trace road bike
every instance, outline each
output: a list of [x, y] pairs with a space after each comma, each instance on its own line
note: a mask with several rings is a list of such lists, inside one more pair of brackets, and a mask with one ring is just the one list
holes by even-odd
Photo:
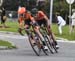
[[[34, 30], [32, 25], [32, 29], [27, 29], [25, 30], [29, 33], [27, 33], [30, 44], [33, 50], [37, 56], [40, 56], [42, 51], [43, 51], [45, 55], [48, 55], [48, 51], [45, 50], [44, 47], [42, 39], [40, 38], [38, 34], [37, 34]], [[36, 41], [34, 42], [36, 43], [32, 43], [32, 40]]]
[[45, 42], [45, 43], [48, 47], [49, 51], [53, 54], [54, 52], [58, 53], [57, 49], [52, 37], [50, 36], [52, 35], [48, 35], [48, 33], [47, 29], [44, 25], [40, 27], [40, 31], [44, 38]]

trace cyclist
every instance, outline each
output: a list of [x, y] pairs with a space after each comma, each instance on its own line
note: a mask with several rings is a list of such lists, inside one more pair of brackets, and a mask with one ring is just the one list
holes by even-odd
[[35, 16], [36, 22], [41, 26], [43, 24], [46, 26], [49, 33], [49, 36], [50, 34], [55, 44], [57, 49], [59, 48], [59, 47], [56, 40], [55, 41], [54, 34], [52, 32], [51, 28], [49, 23], [50, 23], [48, 18], [45, 13], [41, 10], [37, 10], [36, 8], [32, 9], [33, 16]]
[[[23, 35], [22, 32], [22, 25], [23, 23], [22, 22], [24, 21], [24, 27], [25, 29], [29, 29], [29, 28], [31, 24], [32, 21], [34, 28], [35, 32], [39, 35], [42, 40], [44, 41], [44, 39], [40, 32], [39, 31], [39, 27], [34, 18], [31, 14], [31, 13], [27, 11], [25, 7], [21, 7], [18, 11], [19, 17], [19, 25], [20, 25], [19, 29], [19, 33]], [[46, 45], [45, 44], [44, 42], [43, 44], [45, 47], [45, 49], [48, 49]], [[28, 33], [30, 32], [26, 31], [27, 34], [30, 34]]]

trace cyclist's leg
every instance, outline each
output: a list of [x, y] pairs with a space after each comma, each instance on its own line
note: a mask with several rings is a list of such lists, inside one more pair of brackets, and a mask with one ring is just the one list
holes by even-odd
[[[27, 19], [29, 20], [25, 20], [24, 24], [24, 28], [28, 36], [30, 33], [29, 28], [30, 30], [31, 24], [30, 25], [31, 21], [32, 20]], [[33, 36], [31, 36], [31, 40], [32, 44], [35, 44], [35, 41]]]
[[18, 32], [22, 35], [23, 35], [22, 30], [24, 29], [22, 29], [24, 25], [22, 20], [18, 20], [19, 22], [19, 27]]
[[43, 24], [43, 21], [41, 20], [36, 22], [38, 23], [38, 26], [35, 27], [35, 31], [39, 36], [42, 40], [42, 42], [46, 50], [48, 49], [45, 43], [45, 41], [42, 35], [39, 30], [41, 25]]
[[48, 34], [53, 40], [53, 41], [57, 48], [59, 48], [58, 44], [53, 33], [52, 32], [50, 25], [48, 25], [48, 21], [47, 20], [46, 24], [48, 32]]
[[35, 32], [39, 35], [42, 40], [44, 40], [43, 36], [42, 35], [39, 30], [40, 27], [38, 26], [37, 25], [35, 29], [34, 27]]
[[44, 42], [44, 39], [42, 35], [39, 30], [40, 30], [40, 25], [41, 27], [42, 21], [40, 20], [38, 20], [36, 21], [38, 25], [36, 25], [34, 29], [35, 31]]
[[53, 43], [54, 42], [57, 49], [59, 48], [58, 44], [53, 33], [51, 32], [50, 31], [51, 38], [53, 39]]

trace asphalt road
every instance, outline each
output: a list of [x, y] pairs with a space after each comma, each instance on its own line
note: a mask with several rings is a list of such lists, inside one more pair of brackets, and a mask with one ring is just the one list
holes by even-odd
[[46, 54], [41, 54], [41, 56], [36, 56], [36, 55], [33, 51], [31, 47], [27, 38], [27, 36], [14, 35], [8, 34], [4, 34], [0, 33], [0, 39], [5, 40], [6, 40], [10, 41], [18, 47], [17, 49], [7, 50], [0, 50], [0, 61], [75, 61], [75, 43], [65, 42], [58, 42], [59, 46], [60, 46], [59, 53], [51, 54], [50, 52], [49, 56], [44, 55]]

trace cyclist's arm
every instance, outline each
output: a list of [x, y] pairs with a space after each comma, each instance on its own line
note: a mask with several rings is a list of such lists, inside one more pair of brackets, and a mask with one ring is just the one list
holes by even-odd
[[19, 24], [19, 28], [23, 27], [23, 23], [24, 19], [21, 17], [19, 17], [18, 20]]
[[47, 21], [47, 25], [50, 25], [50, 21], [46, 15], [44, 15], [45, 20]]
[[46, 15], [41, 11], [38, 12], [41, 13], [41, 14], [47, 22], [47, 25], [50, 25], [50, 21]]
[[18, 20], [20, 24], [24, 19], [24, 18], [19, 16]]
[[33, 22], [31, 23], [35, 23], [36, 22], [34, 18], [35, 17], [32, 17], [31, 15], [29, 16], [31, 21]]

